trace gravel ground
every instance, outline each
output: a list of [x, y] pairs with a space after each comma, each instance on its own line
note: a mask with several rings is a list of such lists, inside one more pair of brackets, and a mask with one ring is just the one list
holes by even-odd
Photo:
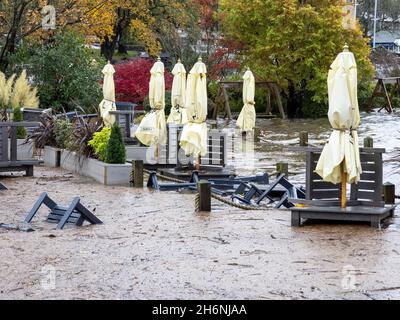
[[65, 171], [38, 167], [33, 178], [17, 177], [2, 177], [1, 181], [9, 187], [9, 191], [0, 191], [0, 223], [19, 223], [31, 208], [39, 195], [45, 191], [58, 202], [66, 204], [76, 196], [81, 196], [82, 203], [95, 212], [105, 225], [77, 227], [69, 226], [61, 231], [54, 231], [54, 225], [45, 222], [46, 210], [42, 208], [32, 223], [35, 232], [27, 233], [0, 229], [0, 299], [400, 299], [400, 275], [396, 268], [400, 262], [400, 242], [399, 221], [396, 217], [383, 230], [375, 230], [366, 225], [308, 225], [302, 228], [291, 228], [289, 212], [273, 210], [246, 212], [214, 202], [212, 214], [195, 214], [193, 194], [151, 192], [147, 190], [140, 191], [123, 187], [104, 187], [89, 179], [75, 176]]

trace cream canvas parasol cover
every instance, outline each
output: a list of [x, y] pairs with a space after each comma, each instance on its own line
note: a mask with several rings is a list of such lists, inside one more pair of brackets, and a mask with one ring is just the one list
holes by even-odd
[[360, 179], [362, 169], [360, 161], [359, 146], [359, 140], [357, 130], [360, 123], [360, 117], [357, 92], [357, 65], [355, 59], [354, 54], [348, 51], [348, 47], [346, 45], [344, 52], [340, 53], [331, 66], [328, 77], [329, 105], [329, 120], [334, 130], [322, 153], [317, 166], [316, 171], [325, 181], [337, 184], [341, 182], [342, 176], [342, 172], [347, 173], [347, 183], [357, 183]]
[[193, 67], [189, 74], [187, 82], [186, 107], [188, 119], [188, 123], [184, 127], [182, 132], [180, 144], [187, 156], [205, 156], [207, 153], [207, 139], [208, 131], [206, 122], [208, 110], [207, 83], [206, 74], [208, 73], [205, 65], [200, 58], [198, 62]]
[[107, 65], [103, 68], [102, 73], [104, 74], [103, 91], [103, 100], [99, 106], [100, 110], [100, 114], [106, 126], [111, 126], [115, 121], [115, 117], [112, 115], [110, 115], [110, 111], [116, 111], [115, 96], [115, 90], [114, 77], [115, 70], [113, 66], [108, 62]]
[[249, 70], [247, 70], [243, 77], [243, 100], [244, 106], [238, 118], [237, 122], [237, 126], [244, 132], [251, 131], [255, 128], [256, 118], [255, 103], [254, 98], [255, 100], [255, 79], [253, 73]]
[[149, 87], [149, 101], [151, 109], [151, 112], [144, 117], [137, 130], [135, 135], [140, 142], [147, 146], [152, 146], [166, 143], [167, 139], [166, 123], [165, 116], [165, 83], [164, 74], [165, 70], [164, 65], [159, 58], [150, 71], [151, 75]]

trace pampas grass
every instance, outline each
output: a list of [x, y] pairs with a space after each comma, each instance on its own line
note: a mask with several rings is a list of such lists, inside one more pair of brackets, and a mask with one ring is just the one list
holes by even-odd
[[26, 72], [24, 69], [15, 82], [11, 96], [10, 101], [11, 107], [15, 109], [24, 107], [35, 108], [39, 108], [39, 100], [37, 96], [37, 92], [36, 88], [31, 88], [28, 82]]
[[7, 80], [4, 73], [0, 72], [0, 120], [4, 121], [8, 121], [7, 108], [12, 108], [14, 109], [26, 107], [33, 108], [39, 108], [39, 100], [37, 96], [37, 88], [31, 88], [27, 79], [27, 75], [25, 70], [23, 70], [19, 77], [15, 81], [16, 75], [14, 74]]
[[13, 85], [16, 75], [14, 73], [7, 81], [4, 73], [0, 72], [0, 107], [3, 109], [8, 107], [9, 105], [12, 93], [12, 89]]

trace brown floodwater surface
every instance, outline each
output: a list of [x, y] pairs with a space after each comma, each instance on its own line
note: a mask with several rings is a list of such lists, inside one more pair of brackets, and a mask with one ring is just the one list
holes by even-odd
[[[291, 228], [290, 213], [284, 210], [245, 211], [229, 207], [213, 200], [213, 212], [209, 214], [194, 213], [194, 194], [174, 192], [158, 192], [120, 187], [106, 187], [63, 170], [37, 167], [33, 178], [16, 176], [1, 179], [10, 189], [0, 192], [0, 223], [20, 223], [41, 193], [47, 191], [58, 203], [67, 204], [76, 196], [103, 221], [103, 225], [82, 227], [68, 226], [63, 231], [54, 231], [55, 225], [45, 222], [47, 210], [42, 209], [31, 223], [36, 232], [28, 233], [0, 229], [0, 299], [335, 299], [400, 299], [400, 275], [396, 268], [400, 262], [400, 222], [398, 217], [389, 221], [390, 227], [377, 230], [363, 224], [309, 224], [301, 228]], [[309, 130], [311, 143], [318, 143], [330, 137], [330, 126], [326, 120], [306, 120], [286, 121], [276, 120], [258, 120], [259, 133], [252, 160], [247, 153], [237, 153], [231, 161], [237, 172], [249, 174], [274, 171], [276, 161], [290, 162], [290, 170], [299, 173], [291, 178], [299, 184], [304, 183], [304, 156], [284, 151], [287, 146], [298, 144], [298, 131]], [[385, 147], [388, 152], [385, 159], [395, 156], [400, 135], [398, 115], [364, 115], [359, 137], [373, 136], [377, 147]], [[397, 162], [386, 162], [384, 178], [399, 185], [399, 171]]]

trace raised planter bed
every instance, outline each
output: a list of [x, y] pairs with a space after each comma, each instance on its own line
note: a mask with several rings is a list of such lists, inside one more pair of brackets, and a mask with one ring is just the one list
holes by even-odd
[[168, 164], [167, 157], [167, 150], [166, 146], [160, 145], [158, 151], [158, 159], [156, 159], [156, 147], [131, 146], [127, 145], [126, 148], [126, 154], [128, 161], [138, 160], [142, 160], [145, 164], [149, 165], [153, 165], [157, 164], [164, 165]]
[[61, 150], [61, 159], [60, 163], [62, 168], [84, 176], [90, 177], [102, 184], [110, 186], [119, 185], [129, 185], [130, 181], [130, 175], [132, 168], [130, 164], [123, 164], [117, 165], [104, 163], [95, 159], [89, 158], [82, 159], [74, 152], [67, 150]]
[[45, 146], [43, 156], [43, 158], [45, 166], [56, 168], [56, 167], [60, 167], [61, 163], [61, 153], [62, 149], [57, 148], [48, 146]]

